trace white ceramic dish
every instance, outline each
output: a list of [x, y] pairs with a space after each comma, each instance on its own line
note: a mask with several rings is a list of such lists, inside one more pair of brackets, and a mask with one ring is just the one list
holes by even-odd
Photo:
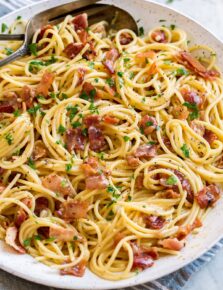
[[[190, 238], [184, 250], [176, 257], [165, 257], [157, 261], [153, 267], [146, 270], [131, 279], [114, 282], [104, 280], [87, 271], [83, 278], [77, 278], [70, 276], [60, 276], [57, 270], [52, 269], [36, 261], [28, 255], [19, 255], [12, 251], [2, 242], [0, 242], [0, 268], [15, 275], [31, 281], [50, 286], [67, 289], [108, 289], [115, 288], [117, 289], [143, 283], [154, 280], [175, 271], [189, 263], [200, 256], [218, 241], [223, 235], [223, 199], [220, 199], [215, 208], [209, 213], [201, 232], [197, 235]], [[109, 1], [102, 1], [108, 3], [112, 3], [129, 11], [136, 19], [140, 19], [140, 26], [144, 27], [146, 31], [155, 26], [160, 25], [159, 20], [162, 19], [168, 20], [164, 24], [174, 24], [184, 29], [189, 34], [194, 42], [199, 43], [206, 44], [214, 48], [218, 55], [222, 55], [223, 45], [219, 40], [203, 27], [189, 18], [171, 9], [155, 3], [144, 0], [119, 0]], [[19, 10], [1, 18], [0, 22], [10, 23], [19, 15], [26, 19], [41, 11], [71, 1], [61, 0], [46, 0]], [[222, 71], [223, 69], [223, 57], [218, 63]]]

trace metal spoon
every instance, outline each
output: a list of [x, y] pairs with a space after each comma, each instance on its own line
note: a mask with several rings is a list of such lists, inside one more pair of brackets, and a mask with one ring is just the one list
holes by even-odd
[[[74, 2], [52, 8], [37, 14], [29, 20], [26, 26], [25, 34], [0, 34], [0, 40], [24, 40], [23, 44], [17, 51], [13, 53], [8, 57], [0, 61], [0, 66], [5, 65], [28, 53], [28, 49], [29, 45], [32, 41], [32, 38], [35, 31], [48, 24], [52, 25], [56, 25], [62, 21], [66, 15], [72, 15], [74, 16], [86, 12], [88, 15], [88, 20], [90, 25], [98, 22], [104, 20], [109, 23], [109, 29], [119, 30], [125, 28], [131, 29], [138, 34], [138, 28], [136, 23], [133, 17], [127, 12], [117, 7], [112, 5], [102, 4], [91, 4], [100, 1], [98, 0], [79, 0]], [[111, 20], [115, 18], [115, 22]]]

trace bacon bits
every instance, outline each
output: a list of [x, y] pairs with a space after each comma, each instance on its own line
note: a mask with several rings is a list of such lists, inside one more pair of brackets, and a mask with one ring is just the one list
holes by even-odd
[[100, 151], [105, 147], [106, 143], [104, 136], [103, 137], [102, 127], [100, 123], [101, 119], [98, 115], [91, 115], [84, 118], [84, 124], [87, 126], [88, 130], [88, 134], [90, 146], [90, 149], [97, 152], [98, 151]]
[[79, 128], [75, 128], [77, 129], [70, 129], [66, 131], [66, 133], [65, 137], [67, 149], [70, 153], [74, 150], [82, 150], [83, 152], [84, 148], [85, 136], [83, 134], [82, 130]]
[[33, 103], [33, 99], [35, 98], [35, 91], [28, 86], [26, 85], [24, 86], [23, 86], [20, 97], [21, 97], [22, 101], [25, 102], [27, 108], [28, 108], [32, 107]]
[[117, 125], [119, 123], [119, 119], [115, 117], [109, 115], [105, 115], [103, 118], [103, 121], [108, 124], [113, 125]]
[[8, 227], [6, 230], [6, 234], [5, 239], [6, 243], [18, 252], [22, 254], [24, 254], [25, 253], [25, 249], [19, 245], [18, 245], [16, 241], [17, 237], [17, 235], [18, 231], [16, 227]]
[[135, 153], [135, 157], [140, 158], [152, 158], [156, 156], [157, 154], [157, 146], [153, 145], [145, 144], [147, 145], [142, 145], [137, 148]]
[[70, 199], [61, 204], [59, 212], [60, 212], [63, 219], [70, 222], [76, 220], [74, 219], [86, 218], [88, 209], [88, 202], [84, 201], [81, 201]]
[[83, 85], [82, 92], [81, 90], [80, 96], [81, 98], [91, 101], [95, 101], [95, 100], [100, 98], [98, 91], [91, 83], [87, 82], [86, 81]]
[[71, 275], [77, 277], [81, 277], [84, 275], [86, 268], [86, 264], [88, 263], [84, 260], [81, 261], [81, 262], [72, 267], [60, 270], [60, 274], [63, 275]]
[[6, 99], [2, 101], [0, 101], [0, 113], [11, 113], [15, 110], [19, 108], [20, 108], [21, 104], [17, 102], [18, 96], [15, 92], [5, 92], [3, 95], [3, 97]]
[[163, 239], [165, 240], [161, 241], [161, 246], [162, 244], [163, 248], [172, 250], [176, 251], [180, 251], [184, 246], [184, 244], [176, 238], [166, 238], [168, 239]]
[[155, 130], [156, 130], [158, 125], [156, 120], [155, 117], [150, 116], [146, 115], [141, 119], [141, 120], [139, 124], [141, 131], [146, 135], [150, 134]]
[[36, 89], [36, 95], [43, 95], [44, 97], [48, 97], [47, 96], [49, 92], [49, 90], [54, 80], [55, 75], [53, 73], [46, 71], [43, 75], [40, 82], [37, 86]]
[[76, 43], [71, 43], [69, 44], [65, 47], [64, 52], [69, 59], [72, 59], [76, 57], [84, 47], [84, 44]]
[[151, 36], [153, 40], [159, 43], [167, 43], [167, 40], [165, 32], [162, 30], [157, 30], [153, 32]]
[[188, 111], [187, 107], [184, 106], [180, 104], [178, 105], [173, 107], [173, 109], [171, 111], [172, 114], [175, 119], [184, 120], [186, 120], [187, 119], [189, 115], [189, 111]]
[[87, 15], [88, 14], [85, 13], [75, 16], [75, 18], [71, 21], [74, 26], [75, 31], [83, 30], [87, 30], [86, 29], [88, 26], [88, 22]]
[[130, 167], [134, 167], [134, 168], [139, 166], [140, 162], [139, 158], [138, 158], [133, 155], [127, 155], [126, 160], [128, 164]]
[[137, 246], [137, 244], [135, 243], [131, 243], [131, 244], [133, 251], [133, 261], [132, 270], [138, 269], [143, 270], [152, 266], [153, 266], [154, 262], [158, 257], [158, 254], [155, 248], [146, 248]]
[[165, 223], [165, 219], [161, 217], [152, 215], [147, 215], [149, 216], [144, 216], [144, 221], [146, 225], [147, 228], [157, 230], [162, 229]]
[[207, 141], [211, 146], [213, 142], [218, 139], [217, 135], [211, 131], [207, 129], [205, 129], [205, 131], [204, 136], [203, 136], [206, 141]]
[[196, 194], [195, 198], [197, 202], [201, 209], [204, 209], [210, 206], [213, 206], [220, 197], [220, 191], [218, 187], [216, 185], [212, 184], [208, 186], [206, 186], [200, 191]]
[[38, 197], [35, 201], [35, 209], [34, 211], [37, 216], [39, 216], [42, 210], [44, 210], [48, 208], [49, 206], [49, 202], [47, 198], [43, 197]]
[[204, 101], [204, 100], [203, 96], [200, 95], [194, 91], [191, 91], [187, 89], [183, 89], [182, 88], [181, 93], [185, 101], [191, 104], [195, 104], [196, 105], [200, 108], [202, 108]]
[[53, 173], [47, 176], [42, 179], [42, 185], [53, 192], [62, 194], [64, 196], [71, 196], [75, 194], [75, 192], [72, 186], [68, 180], [56, 174]]
[[207, 70], [207, 68], [200, 63], [193, 55], [188, 52], [184, 51], [181, 51], [177, 56], [177, 60], [191, 71], [207, 80], [212, 80], [220, 76], [220, 73], [218, 71], [214, 70]]
[[54, 226], [56, 227], [50, 227], [49, 230], [49, 236], [55, 238], [56, 240], [66, 242], [73, 241], [74, 237], [79, 235], [75, 228], [68, 227], [70, 228], [65, 228], [58, 226]]
[[136, 57], [136, 62], [139, 63], [145, 63], [147, 59], [147, 58], [152, 59], [154, 59], [156, 54], [154, 51], [150, 50], [151, 51], [143, 52], [136, 54], [135, 59]]
[[[50, 25], [46, 25], [41, 28], [39, 33], [37, 37], [37, 42], [38, 42], [43, 38], [46, 31], [50, 29], [52, 29], [54, 28]], [[52, 38], [53, 34], [52, 33], [48, 33], [47, 37], [50, 38]]]
[[39, 141], [36, 141], [34, 145], [34, 149], [32, 155], [32, 159], [35, 161], [39, 159], [47, 156], [47, 150], [44, 144], [41, 140], [37, 140]]
[[15, 227], [20, 227], [22, 223], [26, 220], [28, 216], [26, 212], [23, 208], [19, 208], [15, 215], [14, 224], [17, 226]]
[[120, 36], [120, 44], [123, 45], [127, 45], [132, 42], [133, 38], [132, 38], [131, 34], [130, 34], [126, 32], [124, 34], [123, 32]]
[[106, 54], [105, 59], [103, 63], [105, 67], [106, 67], [111, 74], [114, 74], [115, 70], [114, 65], [115, 67], [115, 62], [118, 58], [119, 57], [119, 53], [117, 49], [115, 48], [113, 48], [109, 50]]

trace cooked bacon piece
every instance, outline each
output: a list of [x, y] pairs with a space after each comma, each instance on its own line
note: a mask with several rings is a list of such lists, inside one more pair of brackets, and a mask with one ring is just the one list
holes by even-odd
[[139, 124], [139, 125], [141, 129], [144, 133], [146, 135], [150, 134], [155, 130], [157, 129], [158, 122], [157, 124], [156, 118], [151, 116], [145, 115], [141, 120]]
[[198, 228], [202, 226], [202, 225], [201, 221], [197, 218], [196, 218], [192, 225], [188, 225], [179, 227], [179, 229], [177, 233], [177, 238], [178, 240], [182, 240], [186, 238], [195, 228]]
[[90, 149], [97, 152], [98, 151], [100, 151], [105, 147], [106, 143], [106, 142], [101, 129], [99, 126], [91, 126], [88, 128], [88, 132], [90, 147]]
[[165, 219], [161, 217], [152, 215], [147, 215], [145, 216], [144, 217], [144, 221], [146, 225], [146, 227], [150, 229], [154, 229], [158, 230], [162, 228], [163, 228], [163, 227], [165, 223]]
[[115, 125], [117, 125], [119, 123], [119, 119], [115, 117], [109, 115], [105, 115], [103, 118], [103, 121], [108, 124]]
[[220, 193], [219, 189], [216, 185], [212, 184], [208, 186], [206, 186], [201, 190], [197, 193], [195, 197], [197, 202], [201, 209], [204, 209], [208, 207], [209, 206], [213, 206], [220, 197]]
[[193, 120], [190, 124], [190, 126], [193, 130], [194, 132], [203, 137], [203, 136], [205, 132], [205, 127], [201, 124], [199, 124], [194, 121]]
[[218, 139], [217, 135], [211, 131], [207, 129], [205, 129], [205, 131], [204, 136], [203, 136], [206, 141], [207, 141], [211, 146], [213, 142]]
[[119, 232], [115, 234], [114, 239], [114, 247], [116, 247], [119, 242], [124, 238], [127, 236], [123, 233], [121, 232]]
[[69, 59], [72, 59], [77, 56], [84, 47], [84, 44], [80, 43], [82, 44], [78, 43], [71, 43], [69, 44], [65, 47], [64, 52]]
[[142, 189], [144, 187], [143, 183], [144, 179], [144, 175], [143, 174], [139, 174], [136, 178], [135, 183], [135, 187], [138, 189]]
[[39, 216], [42, 210], [44, 210], [48, 208], [49, 206], [49, 202], [47, 198], [43, 197], [38, 197], [35, 202], [35, 209], [34, 211], [37, 216]]
[[81, 30], [76, 33], [78, 34], [80, 41], [84, 44], [88, 43], [87, 42], [88, 34], [86, 30]]
[[157, 73], [157, 66], [156, 62], [153, 62], [150, 67], [148, 72], [148, 76], [151, 77], [156, 73]]
[[42, 185], [53, 192], [62, 194], [64, 196], [70, 196], [75, 194], [75, 192], [72, 186], [68, 181], [68, 180], [56, 174], [53, 173], [47, 176], [42, 179]]
[[[192, 203], [194, 198], [193, 195], [193, 193], [191, 185], [188, 179], [184, 177], [184, 176], [181, 172], [177, 170], [173, 170], [174, 174], [178, 177], [181, 183], [183, 190], [185, 190], [187, 193], [187, 200]], [[179, 192], [178, 186], [176, 185], [169, 185], [167, 184], [167, 180], [169, 176], [168, 176], [165, 174], [160, 174], [160, 184], [166, 187], [172, 188], [175, 192]]]
[[136, 156], [134, 157], [141, 158], [152, 158], [156, 156], [157, 154], [157, 146], [153, 145], [145, 144], [146, 145], [142, 145], [138, 147], [134, 155]]
[[15, 223], [16, 227], [20, 227], [22, 223], [26, 220], [28, 216], [26, 212], [23, 208], [20, 208], [16, 213], [14, 221], [14, 225]]
[[123, 45], [127, 45], [132, 42], [133, 38], [132, 37], [129, 33], [125, 32], [126, 33], [122, 33], [120, 36], [120, 44]]
[[198, 218], [196, 218], [191, 226], [191, 230], [194, 230], [196, 228], [202, 227], [202, 223], [200, 219]]
[[84, 98], [85, 99], [90, 100], [92, 101], [100, 98], [99, 93], [98, 95], [98, 90], [90, 83], [89, 82], [85, 82], [83, 85], [82, 92], [81, 90], [80, 96]]
[[126, 158], [126, 160], [129, 166], [134, 167], [138, 167], [140, 163], [140, 162], [139, 158], [138, 158], [133, 155], [127, 155]]
[[65, 136], [67, 149], [70, 153], [71, 152], [74, 150], [82, 150], [83, 152], [84, 148], [85, 136], [83, 134], [81, 129], [79, 128], [75, 128], [77, 129], [70, 129], [66, 131], [66, 135]]
[[154, 59], [156, 54], [154, 51], [151, 50], [146, 52], [137, 53], [135, 57], [136, 59], [137, 64], [139, 62], [145, 63], [147, 58], [152, 59]]
[[[52, 29], [54, 28], [50, 25], [46, 25], [41, 28], [39, 33], [37, 37], [37, 42], [38, 42], [43, 38], [46, 31], [50, 29]], [[52, 35], [52, 33], [48, 33], [47, 37], [50, 38], [52, 38], [53, 33]]]
[[32, 155], [32, 159], [35, 161], [39, 159], [47, 156], [47, 150], [44, 144], [41, 140], [37, 140], [39, 141], [35, 142], [34, 149]]
[[171, 113], [172, 113], [174, 118], [177, 119], [181, 120], [185, 120], [187, 119], [189, 115], [189, 111], [188, 111], [187, 107], [180, 104], [178, 105], [173, 107], [172, 111], [171, 109]]
[[84, 275], [86, 268], [86, 264], [88, 263], [84, 260], [83, 260], [77, 264], [71, 268], [72, 267], [60, 270], [60, 274], [63, 275], [71, 275], [77, 277], [81, 277]]
[[20, 97], [21, 97], [22, 101], [25, 102], [27, 108], [29, 108], [33, 106], [33, 100], [35, 97], [35, 91], [28, 86], [26, 85], [24, 86], [23, 86]]
[[141, 253], [143, 254], [135, 255], [134, 256], [133, 261], [132, 270], [137, 269], [142, 269], [142, 270], [150, 267], [153, 266], [154, 262], [151, 256], [146, 254], [147, 253]]
[[166, 43], [167, 41], [167, 39], [164, 31], [162, 30], [157, 30], [153, 32], [152, 35], [151, 34], [153, 40], [160, 43]]
[[62, 241], [66, 242], [73, 241], [74, 239], [74, 237], [78, 237], [79, 235], [75, 228], [68, 227], [70, 228], [65, 228], [58, 226], [54, 226], [56, 227], [50, 227], [49, 230], [49, 236], [54, 238], [58, 240], [58, 241]]
[[83, 170], [86, 177], [93, 176], [93, 175], [97, 175], [100, 168], [98, 162], [98, 160], [94, 157], [89, 157], [84, 164], [81, 165], [82, 170]]
[[105, 59], [103, 63], [105, 67], [106, 67], [111, 74], [114, 74], [115, 70], [115, 67], [114, 69], [115, 62], [118, 58], [119, 57], [119, 53], [117, 49], [115, 48], [113, 48], [109, 50], [106, 54]]
[[88, 115], [90, 116], [86, 116], [84, 119], [84, 123], [88, 129], [91, 126], [97, 126], [99, 125], [101, 121], [101, 117], [98, 115]]
[[5, 240], [7, 244], [13, 248], [18, 252], [22, 254], [26, 253], [25, 252], [25, 249], [16, 243], [17, 235], [18, 231], [16, 227], [12, 226], [14, 227], [9, 227], [6, 229], [6, 233]]
[[60, 211], [62, 215], [62, 218], [67, 221], [72, 221], [76, 219], [85, 218], [86, 218], [89, 204], [88, 203], [87, 201], [81, 201], [70, 199], [61, 204], [59, 212]]
[[88, 26], [88, 21], [87, 17], [88, 18], [86, 13], [81, 14], [76, 16], [75, 17], [71, 22], [73, 23], [75, 31], [82, 30], [86, 30], [86, 29]]
[[92, 40], [88, 42], [89, 46], [88, 50], [83, 54], [83, 58], [84, 58], [90, 61], [91, 59], [92, 61], [97, 54], [95, 50], [94, 44], [93, 40]]
[[46, 71], [43, 75], [40, 82], [37, 86], [36, 91], [36, 95], [43, 95], [45, 97], [48, 95], [49, 91], [50, 88], [54, 80], [55, 75], [53, 73]]
[[104, 189], [109, 185], [109, 181], [108, 180], [105, 176], [106, 175], [101, 174], [101, 175], [90, 176], [86, 178], [85, 182], [86, 184], [86, 189], [94, 190], [97, 189]]
[[168, 239], [164, 239], [161, 243], [161, 244], [163, 247], [164, 248], [176, 251], [180, 251], [184, 246], [184, 244], [176, 238], [166, 238]]
[[181, 91], [181, 93], [185, 101], [186, 102], [187, 102], [191, 104], [195, 104], [200, 108], [202, 108], [202, 106], [204, 102], [204, 97], [200, 95], [194, 91], [191, 91], [187, 89], [183, 88]]
[[13, 106], [8, 103], [7, 101], [3, 101], [2, 103], [1, 101], [0, 108], [0, 113], [12, 113], [14, 110]]
[[85, 75], [87, 71], [86, 69], [82, 68], [78, 68], [77, 72], [78, 74], [78, 81], [76, 85], [77, 86], [81, 85], [83, 83]]
[[181, 197], [180, 196], [180, 194], [179, 193], [174, 191], [175, 190], [170, 189], [166, 190], [165, 192], [163, 192], [162, 196], [166, 198], [173, 199]]
[[207, 68], [200, 63], [193, 55], [188, 52], [184, 51], [181, 51], [177, 56], [177, 61], [184, 65], [196, 74], [204, 78], [204, 79], [211, 80], [215, 79], [215, 78], [220, 76], [220, 74], [218, 71], [214, 70], [207, 70]]

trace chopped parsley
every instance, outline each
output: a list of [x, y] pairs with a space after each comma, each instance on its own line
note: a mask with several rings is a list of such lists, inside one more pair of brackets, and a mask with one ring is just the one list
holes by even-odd
[[92, 69], [94, 69], [94, 67], [95, 63], [91, 61], [90, 63], [89, 61], [88, 67]]
[[123, 138], [125, 142], [129, 141], [130, 139], [130, 137], [128, 136], [124, 136]]
[[157, 143], [156, 141], [150, 141], [146, 144], [151, 145], [153, 145]]
[[57, 238], [54, 237], [50, 237], [45, 240], [47, 242], [52, 242]]
[[100, 79], [96, 78], [93, 80], [97, 83], [100, 81], [98, 80]]
[[37, 111], [40, 110], [41, 106], [40, 104], [37, 105], [27, 110], [29, 114], [34, 115], [36, 115]]
[[23, 241], [24, 248], [25, 247], [29, 247], [31, 243], [31, 239], [33, 238], [27, 238], [27, 239]]
[[68, 95], [64, 93], [62, 93], [61, 96], [61, 100], [63, 100], [68, 99]]
[[173, 31], [176, 27], [176, 25], [172, 24], [170, 26], [171, 31], [172, 29]]
[[7, 140], [8, 145], [12, 145], [13, 141], [13, 137], [11, 133], [9, 131], [5, 136], [6, 142]]
[[120, 77], [124, 77], [123, 76], [124, 73], [119, 71], [118, 73], [117, 71], [117, 75]]
[[76, 106], [69, 106], [66, 108], [69, 113], [69, 116], [71, 122], [77, 113], [78, 111], [78, 105], [74, 105]]
[[10, 48], [5, 48], [6, 54], [7, 56], [11, 55], [14, 51]]
[[21, 20], [22, 18], [22, 16], [17, 16], [16, 20]]
[[29, 157], [28, 160], [27, 164], [29, 164], [27, 165], [33, 169], [36, 169], [35, 163], [31, 157]]
[[91, 100], [93, 103], [94, 98], [96, 95], [96, 89], [94, 89], [96, 88], [92, 89], [89, 93], [88, 95], [84, 90], [80, 95], [80, 99], [81, 98], [85, 100]]
[[67, 185], [67, 181], [65, 179], [61, 181], [61, 185], [64, 189]]
[[177, 182], [177, 178], [173, 175], [169, 177], [166, 182], [167, 185], [175, 185]]
[[98, 155], [99, 159], [104, 160], [104, 152], [99, 152]]
[[91, 102], [90, 106], [89, 107], [89, 111], [90, 109], [91, 113], [95, 114], [99, 114], [99, 110], [98, 109], [94, 104], [94, 102]]
[[66, 128], [62, 125], [60, 123], [60, 127], [59, 125], [57, 132], [60, 134], [62, 134], [66, 132]]
[[143, 27], [139, 27], [139, 36], [144, 36], [144, 28]]
[[2, 23], [1, 28], [1, 32], [4, 33], [8, 28], [8, 26], [4, 23]]
[[78, 237], [76, 236], [74, 236], [73, 239], [74, 240], [76, 240], [74, 241], [78, 240]]
[[75, 128], [82, 126], [80, 125], [82, 124], [78, 121], [76, 121], [72, 123], [72, 127]]
[[82, 134], [86, 137], [88, 133], [88, 129], [86, 128], [85, 127], [82, 131]]
[[111, 87], [113, 87], [115, 84], [115, 82], [113, 78], [108, 78], [108, 80], [107, 78], [105, 82]]
[[185, 102], [182, 104], [193, 111], [189, 114], [189, 120], [193, 120], [199, 117], [199, 110], [196, 104], [194, 103]]
[[32, 55], [37, 56], [37, 44], [36, 43], [32, 43], [28, 45], [28, 47], [29, 51]]
[[145, 123], [146, 127], [153, 126], [154, 124], [152, 121], [148, 121]]
[[66, 164], [66, 166], [65, 170], [68, 172], [71, 170], [72, 166], [72, 164]]
[[18, 109], [14, 111], [13, 114], [16, 118], [17, 117], [21, 115], [20, 111]]
[[57, 60], [53, 54], [50, 59], [46, 61], [36, 60], [34, 60], [30, 61], [29, 66], [29, 70], [30, 72], [37, 71], [41, 70], [43, 67], [48, 66], [56, 62]]
[[190, 73], [184, 68], [178, 68], [176, 71], [175, 75], [178, 76], [188, 75]]
[[34, 240], [42, 240], [41, 236], [39, 235], [35, 235], [34, 238]]
[[173, 3], [174, 0], [166, 0], [166, 4], [169, 4]]
[[182, 146], [181, 149], [183, 153], [186, 158], [189, 158], [190, 154], [189, 148], [188, 148], [186, 144], [182, 144], [184, 145]]

